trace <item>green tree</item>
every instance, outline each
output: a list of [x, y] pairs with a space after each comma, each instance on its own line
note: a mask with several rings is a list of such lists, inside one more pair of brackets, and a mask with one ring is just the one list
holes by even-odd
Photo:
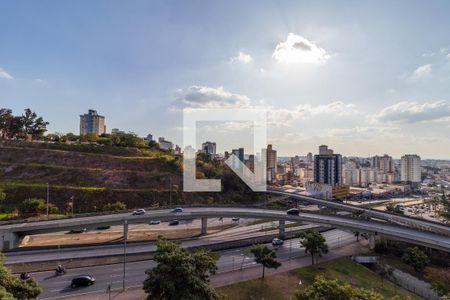
[[218, 269], [216, 265], [218, 258], [218, 254], [204, 249], [197, 249], [190, 253], [160, 235], [156, 244], [157, 250], [153, 260], [158, 264], [155, 268], [146, 271], [147, 277], [144, 282], [143, 288], [148, 295], [147, 299], [152, 299], [169, 300], [171, 299], [202, 300], [219, 299], [216, 291], [210, 286], [209, 275], [213, 273]]
[[97, 134], [95, 133], [87, 133], [87, 134], [83, 136], [83, 140], [87, 142], [96, 142], [99, 138]]
[[404, 214], [404, 213], [400, 208], [400, 206], [396, 205], [392, 204], [394, 203], [390, 203], [386, 205], [386, 209], [385, 210], [391, 213], [400, 214]]
[[10, 125], [13, 117], [11, 109], [4, 108], [0, 108], [0, 138], [6, 139], [5, 138], [9, 137], [10, 131]]
[[27, 108], [22, 116], [23, 131], [26, 135], [30, 135], [34, 138], [38, 138], [43, 136], [42, 135], [47, 131], [46, 127], [49, 123], [45, 121], [44, 121], [42, 117], [38, 117], [36, 113]]
[[46, 205], [44, 200], [43, 199], [33, 198], [32, 198], [24, 200], [18, 207], [19, 214], [24, 215], [37, 215], [44, 212], [46, 209]]
[[104, 211], [118, 211], [125, 210], [127, 207], [125, 203], [120, 201], [115, 201], [117, 202], [111, 203], [106, 204], [103, 208]]
[[428, 256], [421, 250], [417, 247], [408, 247], [404, 252], [401, 259], [405, 263], [412, 266], [416, 272], [424, 271], [422, 270], [427, 266], [430, 261]]
[[251, 248], [250, 252], [254, 255], [254, 259], [256, 263], [261, 264], [263, 268], [262, 271], [262, 278], [266, 277], [265, 276], [265, 268], [272, 268], [276, 269], [281, 266], [281, 263], [276, 260], [276, 254], [277, 250], [276, 248], [272, 249], [270, 249], [266, 246], [262, 245], [255, 245]]
[[308, 286], [299, 289], [296, 294], [296, 298], [299, 300], [357, 300], [361, 299], [368, 300], [382, 300], [385, 298], [383, 296], [373, 291], [357, 288], [355, 288], [348, 284], [343, 282], [338, 281], [337, 279], [329, 280], [324, 277], [320, 275], [315, 278], [314, 283]]
[[314, 265], [316, 256], [322, 257], [322, 255], [328, 253], [328, 247], [325, 239], [322, 234], [312, 229], [309, 229], [301, 233], [297, 236], [300, 238], [300, 245], [305, 248], [305, 253], [310, 253], [312, 261], [312, 265]]
[[6, 268], [3, 262], [3, 256], [0, 252], [0, 299], [4, 300], [15, 299], [36, 299], [41, 292], [41, 289], [34, 279], [29, 279], [25, 281], [21, 280], [12, 274], [9, 269]]
[[6, 198], [6, 194], [1, 188], [0, 190], [0, 205], [2, 205]]

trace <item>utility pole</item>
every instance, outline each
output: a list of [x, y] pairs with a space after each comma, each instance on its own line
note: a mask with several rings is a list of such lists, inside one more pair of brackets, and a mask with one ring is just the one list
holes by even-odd
[[46, 184], [47, 188], [47, 192], [46, 207], [46, 215], [48, 219], [49, 215], [49, 183]]
[[172, 176], [169, 177], [170, 189], [170, 208], [172, 205]]
[[123, 269], [123, 291], [125, 291], [126, 285], [125, 283], [126, 279], [126, 249], [127, 245], [128, 227], [128, 223], [126, 218], [124, 221], [123, 236], [124, 234], [124, 250]]
[[74, 196], [71, 196], [71, 212], [73, 218], [74, 212]]

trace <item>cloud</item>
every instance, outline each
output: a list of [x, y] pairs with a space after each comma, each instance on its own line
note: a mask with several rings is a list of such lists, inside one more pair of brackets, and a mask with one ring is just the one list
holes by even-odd
[[241, 95], [232, 93], [226, 90], [222, 87], [212, 87], [193, 85], [186, 90], [181, 92], [184, 94], [177, 101], [176, 106], [179, 108], [184, 108], [203, 109], [207, 108], [211, 109], [220, 108], [243, 108], [247, 107], [251, 104], [251, 100], [246, 96]]
[[445, 56], [447, 57], [445, 58], [450, 59], [450, 53]]
[[387, 122], [406, 123], [411, 123], [437, 120], [450, 117], [450, 104], [444, 100], [439, 101], [422, 103], [403, 101], [390, 106], [383, 108], [379, 113], [375, 115], [375, 120]]
[[0, 79], [2, 79], [13, 80], [14, 78], [8, 73], [4, 70], [5, 69], [0, 68]]
[[314, 43], [301, 36], [297, 35], [293, 33], [289, 33], [286, 40], [283, 42], [278, 43], [272, 55], [274, 59], [280, 62], [289, 63], [301, 63], [324, 64], [330, 57], [326, 50], [320, 47]]
[[413, 72], [412, 77], [416, 79], [425, 77], [430, 75], [430, 74], [432, 70], [432, 65], [430, 64], [426, 64], [421, 66], [420, 66]]
[[240, 62], [246, 64], [250, 63], [253, 60], [251, 55], [243, 52], [239, 52], [238, 55], [230, 58], [230, 62]]

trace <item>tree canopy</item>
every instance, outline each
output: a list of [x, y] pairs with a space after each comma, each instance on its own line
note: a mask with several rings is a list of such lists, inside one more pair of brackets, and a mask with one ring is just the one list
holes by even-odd
[[19, 206], [18, 209], [20, 214], [23, 215], [36, 215], [42, 213], [46, 210], [46, 205], [45, 200], [36, 198], [25, 199]]
[[423, 270], [427, 265], [430, 261], [429, 257], [421, 250], [417, 247], [408, 247], [404, 252], [401, 259], [405, 263], [412, 266], [415, 270], [415, 271], [419, 272]]
[[261, 264], [263, 268], [262, 277], [263, 279], [265, 276], [265, 268], [275, 268], [275, 269], [281, 266], [281, 263], [276, 260], [276, 253], [277, 249], [270, 249], [266, 246], [264, 245], [255, 245], [251, 248], [250, 252], [254, 255], [254, 259], [256, 263]]
[[33, 138], [38, 138], [42, 137], [47, 130], [47, 126], [49, 123], [45, 121], [29, 108], [25, 109], [23, 114], [20, 116], [14, 116], [11, 109], [4, 108], [0, 108], [0, 138], [6, 138], [10, 139], [15, 138], [25, 138], [30, 135]]
[[148, 299], [187, 299], [203, 300], [218, 299], [218, 295], [214, 289], [210, 286], [209, 280], [209, 276], [217, 270], [216, 264], [218, 259], [218, 254], [204, 249], [197, 249], [190, 253], [180, 247], [176, 244], [160, 236], [156, 244], [157, 250], [153, 260], [158, 264], [155, 268], [146, 271], [147, 277], [144, 282], [143, 288], [148, 295]]
[[300, 238], [300, 245], [305, 248], [305, 252], [311, 254], [312, 264], [314, 265], [315, 260], [314, 260], [316, 256], [322, 257], [322, 255], [328, 253], [328, 247], [325, 239], [322, 234], [312, 229], [309, 229], [301, 233], [297, 236]]
[[18, 300], [27, 299], [36, 299], [41, 292], [41, 289], [34, 279], [29, 279], [25, 281], [18, 278], [11, 273], [10, 270], [5, 267], [3, 261], [3, 256], [0, 252], [0, 299], [5, 300], [20, 299]]

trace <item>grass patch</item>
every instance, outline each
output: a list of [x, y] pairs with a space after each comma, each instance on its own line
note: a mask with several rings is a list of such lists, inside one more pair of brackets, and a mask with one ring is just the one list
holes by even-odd
[[0, 213], [0, 220], [1, 220], [5, 219], [9, 217], [9, 214], [7, 213]]
[[347, 258], [340, 258], [335, 260], [319, 264], [314, 267], [310, 266], [271, 276], [263, 280], [259, 279], [243, 282], [219, 288], [218, 291], [227, 299], [295, 299], [295, 291], [299, 286], [298, 284], [300, 280], [303, 286], [307, 286], [313, 282], [315, 277], [320, 274], [329, 279], [337, 279], [357, 287], [375, 291], [387, 298], [392, 297], [396, 295], [407, 296], [413, 299], [422, 299], [417, 296], [386, 280], [382, 280], [378, 275], [364, 267], [354, 262]]

